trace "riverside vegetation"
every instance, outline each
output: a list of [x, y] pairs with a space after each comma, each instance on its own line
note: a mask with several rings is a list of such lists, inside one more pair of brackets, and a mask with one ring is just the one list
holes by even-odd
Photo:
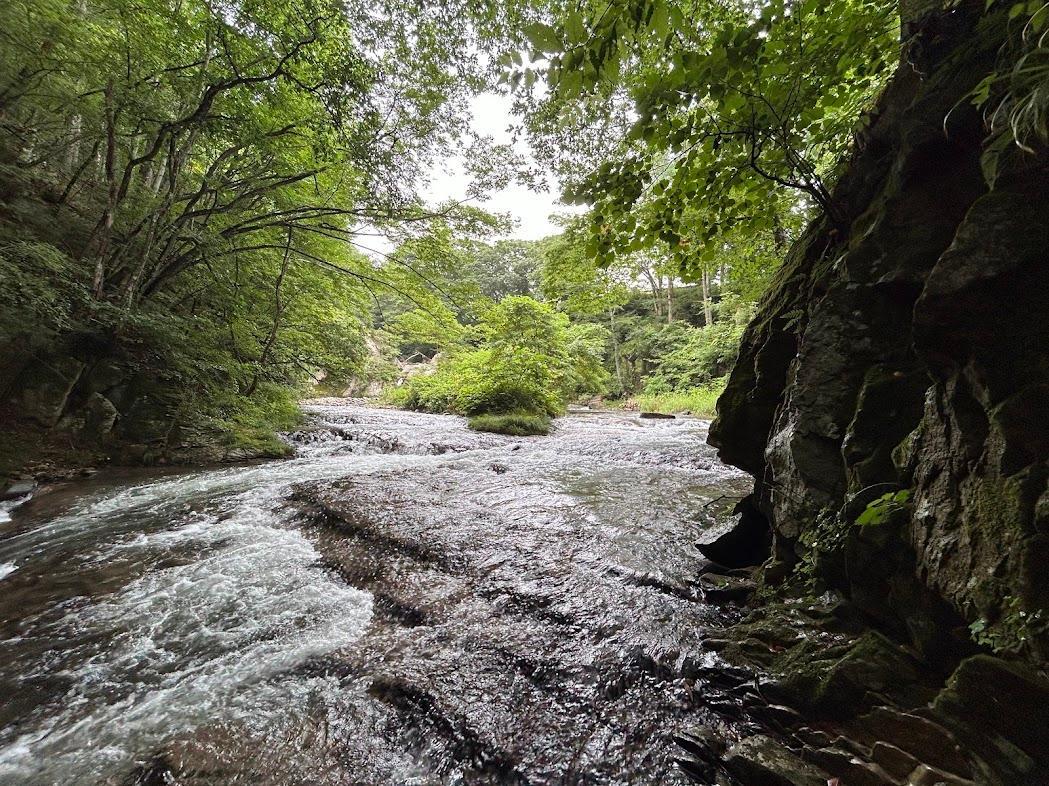
[[[721, 460], [751, 474], [754, 490], [736, 506], [737, 526], [700, 546], [711, 562], [697, 584], [708, 599], [739, 604], [740, 618], [704, 645], [733, 667], [717, 675], [735, 699], [680, 739], [683, 770], [704, 783], [1044, 785], [1049, 766], [1049, 573], [1049, 264], [1049, 6], [1038, 0], [610, 0], [606, 2], [248, 3], [20, 0], [0, 8], [0, 378], [6, 439], [0, 474], [10, 477], [51, 464], [193, 462], [282, 455], [288, 448], [275, 434], [300, 424], [299, 398], [310, 393], [370, 392], [399, 407], [464, 415], [476, 430], [543, 435], [571, 402], [717, 415], [708, 435]], [[516, 179], [537, 184], [548, 169], [580, 212], [560, 217], [561, 232], [539, 241], [504, 240], [510, 223], [464, 201], [430, 205], [420, 196], [436, 164], [463, 151], [473, 199]], [[490, 90], [512, 95], [518, 133], [530, 142], [536, 162], [469, 130], [469, 99]]]
[[[52, 0], [8, 3], [2, 12], [0, 272], [4, 275], [0, 378], [13, 438], [5, 464], [10, 470], [53, 443], [59, 460], [72, 447], [89, 457], [100, 450], [124, 461], [173, 461], [282, 452], [272, 434], [297, 422], [296, 400], [323, 378], [322, 390], [341, 391], [353, 380], [390, 379], [389, 356], [409, 344], [477, 346], [486, 309], [507, 294], [534, 295], [588, 328], [573, 328], [571, 362], [595, 351], [619, 364], [614, 386], [587, 367], [569, 372], [557, 343], [528, 350], [556, 359], [524, 408], [554, 412], [573, 395], [630, 394], [668, 346], [686, 343], [684, 330], [666, 336], [655, 325], [685, 315], [693, 327], [740, 320], [762, 274], [741, 270], [739, 284], [752, 294], [719, 311], [717, 285], [704, 280], [704, 316], [674, 314], [674, 276], [665, 255], [651, 254], [601, 288], [584, 279], [597, 270], [578, 242], [563, 237], [539, 244], [483, 241], [506, 222], [460, 202], [427, 207], [417, 193], [429, 169], [467, 143], [472, 195], [504, 182], [520, 166], [511, 151], [469, 133], [466, 101], [502, 76], [492, 54], [525, 42], [520, 25], [540, 9], [495, 10], [468, 2], [420, 10], [410, 4], [349, 5], [313, 2], [274, 6], [103, 2], [72, 6]], [[652, 283], [653, 324], [642, 328], [641, 308], [626, 309], [641, 270]], [[724, 375], [731, 357], [722, 340], [721, 356], [693, 375]], [[374, 250], [377, 232], [401, 239], [391, 254]], [[601, 328], [595, 312], [624, 323]], [[569, 281], [589, 287], [589, 293], [566, 291]], [[611, 354], [612, 337], [629, 348]], [[534, 339], [561, 339], [557, 330]]]

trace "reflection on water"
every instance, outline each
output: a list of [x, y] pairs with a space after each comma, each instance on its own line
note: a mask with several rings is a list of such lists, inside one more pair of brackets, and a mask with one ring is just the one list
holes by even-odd
[[311, 406], [324, 427], [292, 436], [299, 454], [287, 461], [203, 471], [104, 476], [31, 501], [4, 523], [0, 551], [0, 781], [31, 784], [122, 783], [136, 771], [144, 781], [190, 783], [673, 783], [669, 736], [696, 710], [686, 675], [712, 611], [696, 599], [696, 532], [725, 521], [727, 496], [744, 492], [744, 477], [716, 463], [699, 420], [643, 422], [627, 415], [579, 415], [562, 419], [553, 437], [520, 439], [470, 433], [459, 418], [365, 409], [332, 400]]

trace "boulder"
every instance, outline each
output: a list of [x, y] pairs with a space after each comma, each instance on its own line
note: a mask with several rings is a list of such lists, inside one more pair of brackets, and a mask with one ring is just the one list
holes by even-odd
[[894, 757], [892, 747], [922, 763], [966, 777], [971, 774], [971, 767], [967, 756], [950, 730], [937, 721], [917, 714], [885, 706], [881, 706], [858, 718], [848, 726], [853, 738], [872, 746], [872, 757], [876, 747], [879, 751], [880, 760], [888, 766], [897, 766], [889, 762], [902, 759], [898, 754]]
[[5, 486], [0, 482], [0, 501], [8, 501], [20, 498], [29, 495], [36, 489], [37, 485], [34, 480], [14, 480]]
[[[848, 561], [832, 556], [816, 565], [819, 580], [850, 593], [873, 619], [943, 665], [968, 653], [949, 633], [982, 619], [993, 623], [1015, 607], [1029, 617], [1049, 607], [1049, 388], [1049, 148], [1001, 145], [993, 168], [984, 168], [990, 152], [985, 118], [970, 102], [977, 84], [996, 83], [1010, 41], [1009, 3], [965, 2], [915, 18], [922, 63], [907, 58], [879, 97], [863, 138], [837, 180], [832, 198], [840, 213], [833, 222], [821, 217], [794, 243], [745, 332], [708, 438], [723, 459], [755, 476], [755, 506], [768, 516], [781, 562], [791, 564], [814, 539], [822, 538], [821, 522], [836, 521], [831, 540], [844, 545], [856, 520], [842, 509], [877, 488], [906, 489], [910, 494], [890, 539], [879, 543], [873, 532], [853, 539]], [[1049, 660], [1049, 626], [1030, 629], [1017, 653], [1031, 663]]]
[[110, 400], [101, 394], [96, 392], [90, 395], [84, 407], [84, 424], [81, 433], [86, 437], [93, 440], [101, 440], [111, 432], [119, 416], [118, 410]]
[[17, 387], [20, 391], [20, 409], [24, 416], [35, 421], [46, 428], [51, 428], [56, 425], [64, 412], [71, 394], [86, 365], [75, 358], [53, 358], [47, 362], [39, 362], [28, 367], [21, 375]]
[[[978, 655], [963, 661], [934, 702], [932, 708], [934, 716], [957, 737], [959, 741], [973, 756], [981, 781], [996, 786], [1037, 786], [1045, 783], [1049, 768], [1049, 680], [1028, 667], [987, 655]], [[939, 763], [923, 756], [922, 761], [935, 765]]]
[[698, 550], [706, 557], [712, 561], [728, 568], [741, 568], [759, 565], [769, 557], [772, 544], [772, 534], [768, 521], [755, 506], [753, 496], [747, 496], [736, 505], [733, 512], [737, 517], [736, 523], [727, 531], [712, 538], [705, 539], [701, 538], [697, 543]]
[[745, 601], [758, 587], [752, 577], [724, 575], [712, 573], [706, 573], [700, 577], [699, 584], [705, 600], [716, 602], [738, 602]]

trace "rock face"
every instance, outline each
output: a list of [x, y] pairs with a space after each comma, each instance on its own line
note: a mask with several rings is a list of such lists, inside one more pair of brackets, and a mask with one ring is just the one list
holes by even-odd
[[[834, 192], [844, 223], [818, 222], [795, 244], [745, 336], [709, 438], [723, 459], [755, 475], [754, 503], [773, 525], [777, 564], [812, 563], [823, 580], [850, 595], [870, 614], [912, 641], [925, 655], [936, 655], [948, 628], [974, 624], [989, 640], [1039, 664], [1049, 657], [1049, 570], [1049, 326], [1049, 153], [1012, 150], [1001, 157], [993, 174], [980, 165], [989, 144], [984, 119], [968, 99], [974, 87], [996, 68], [1007, 38], [1007, 8], [985, 14], [982, 1], [940, 14], [919, 66], [904, 64], [879, 101], [878, 110]], [[880, 495], [903, 490], [905, 502], [873, 526], [858, 526], [855, 519]], [[837, 553], [821, 553], [814, 537], [820, 527], [836, 534]]]
[[66, 470], [112, 460], [122, 464], [183, 463], [213, 463], [282, 456], [284, 444], [230, 445], [220, 434], [181, 423], [171, 393], [172, 383], [142, 369], [142, 364], [113, 347], [73, 341], [67, 345], [35, 347], [33, 353], [19, 353], [19, 347], [0, 343], [0, 427], [10, 441], [0, 453], [0, 491], [27, 471], [38, 476], [62, 475]]

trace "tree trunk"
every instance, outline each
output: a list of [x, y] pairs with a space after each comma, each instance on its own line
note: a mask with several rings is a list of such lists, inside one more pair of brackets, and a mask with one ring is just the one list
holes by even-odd
[[641, 270], [649, 282], [652, 293], [652, 300], [654, 316], [658, 319], [662, 317], [662, 305], [661, 286], [650, 269], [646, 266]]
[[612, 342], [614, 366], [620, 394], [624, 393], [624, 388], [619, 351], [618, 339], [616, 334], [616, 330], [614, 316], [614, 308], [609, 308], [610, 329]]
[[290, 250], [292, 239], [291, 231], [289, 229], [287, 242], [280, 270], [275, 283], [274, 298], [274, 317], [272, 325], [259, 357], [258, 366], [248, 387], [243, 395], [250, 397], [255, 391], [259, 383], [262, 369], [265, 365], [274, 346], [278, 335], [282, 317], [286, 305], [281, 296], [281, 288], [288, 269], [291, 256]]
[[712, 307], [710, 293], [710, 275], [705, 269], [702, 273], [701, 280], [703, 303], [705, 326], [709, 326], [713, 324], [713, 320]]
[[[108, 187], [107, 202], [101, 219], [96, 228], [97, 245], [95, 245], [96, 260], [92, 288], [94, 297], [100, 300], [105, 276], [105, 260], [113, 227], [117, 193], [117, 187], [115, 175], [116, 161], [116, 123], [114, 101], [114, 81], [110, 79], [105, 89], [105, 117], [106, 131], [105, 176]], [[89, 248], [94, 244], [89, 243]]]

